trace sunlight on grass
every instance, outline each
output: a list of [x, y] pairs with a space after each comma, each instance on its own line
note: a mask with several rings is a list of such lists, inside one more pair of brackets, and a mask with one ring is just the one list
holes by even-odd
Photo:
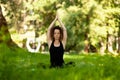
[[64, 55], [64, 58], [73, 59], [79, 59], [77, 58], [81, 59], [85, 57], [86, 56], [78, 55], [72, 55], [66, 54], [68, 55]]

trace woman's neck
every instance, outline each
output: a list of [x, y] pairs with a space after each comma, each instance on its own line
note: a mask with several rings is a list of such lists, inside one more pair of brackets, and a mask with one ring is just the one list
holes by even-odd
[[54, 46], [56, 46], [56, 47], [60, 46], [60, 41], [59, 40], [55, 40], [54, 42]]
[[61, 41], [58, 40], [54, 40], [55, 43], [59, 43]]

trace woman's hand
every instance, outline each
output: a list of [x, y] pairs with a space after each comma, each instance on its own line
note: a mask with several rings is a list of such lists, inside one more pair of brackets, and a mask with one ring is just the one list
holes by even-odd
[[61, 21], [57, 12], [56, 16], [58, 21]]
[[53, 22], [57, 21], [57, 15], [53, 21], [55, 21]]

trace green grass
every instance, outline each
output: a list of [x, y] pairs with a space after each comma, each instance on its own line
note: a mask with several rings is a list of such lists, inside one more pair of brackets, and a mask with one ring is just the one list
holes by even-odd
[[39, 54], [30, 53], [22, 49], [14, 48], [10, 48], [3, 43], [4, 44], [0, 44], [0, 80], [119, 80], [120, 78], [120, 73], [119, 75], [120, 69], [120, 58], [119, 56], [115, 57], [110, 55], [101, 56], [96, 54], [91, 55], [75, 54], [65, 54], [64, 57], [65, 63], [72, 61], [75, 62], [75, 66], [69, 65], [70, 66], [65, 66], [62, 68], [49, 68], [50, 63], [49, 62], [49, 54], [43, 54], [37, 53]]

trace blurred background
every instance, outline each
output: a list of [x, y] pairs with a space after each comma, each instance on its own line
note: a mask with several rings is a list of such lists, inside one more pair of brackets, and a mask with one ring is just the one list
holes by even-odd
[[[37, 45], [37, 47], [39, 42], [40, 44], [39, 52], [43, 52], [48, 51], [48, 48], [46, 40], [46, 33], [49, 26], [52, 21], [54, 20], [56, 13], [58, 13], [62, 21], [67, 29], [68, 37], [66, 48], [66, 52], [84, 53], [88, 54], [89, 53], [93, 53], [104, 54], [108, 52], [113, 54], [117, 54], [120, 53], [120, 0], [0, 0], [0, 2], [2, 9], [3, 14], [7, 22], [9, 31], [12, 39], [18, 46], [22, 48], [27, 49], [26, 44], [27, 40], [30, 40], [35, 39]], [[33, 42], [29, 42], [29, 46], [31, 46]]]

